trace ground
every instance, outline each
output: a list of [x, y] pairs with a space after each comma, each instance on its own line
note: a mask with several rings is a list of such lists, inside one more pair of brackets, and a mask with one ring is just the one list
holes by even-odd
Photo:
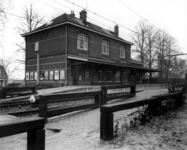
[[154, 117], [150, 120], [144, 125], [138, 125], [137, 127], [129, 129], [128, 130], [121, 133], [119, 135], [116, 139], [111, 142], [101, 142], [97, 148], [96, 149], [111, 150], [115, 149], [122, 150], [172, 150], [187, 150], [187, 103], [184, 104], [184, 105], [173, 110], [168, 111], [159, 116]]

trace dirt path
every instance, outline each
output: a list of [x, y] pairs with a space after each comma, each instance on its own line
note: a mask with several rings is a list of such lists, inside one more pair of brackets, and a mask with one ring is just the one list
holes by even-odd
[[128, 130], [123, 132], [120, 136], [113, 141], [111, 142], [103, 142], [99, 144], [100, 149], [104, 149], [111, 150], [115, 149], [122, 150], [171, 150], [187, 150], [187, 103], [184, 104], [184, 105], [167, 112], [159, 116], [153, 118], [148, 122], [144, 125], [139, 125], [133, 129]]

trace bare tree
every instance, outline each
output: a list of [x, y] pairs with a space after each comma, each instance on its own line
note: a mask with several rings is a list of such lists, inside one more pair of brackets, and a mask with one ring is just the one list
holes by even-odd
[[133, 49], [133, 53], [134, 51], [137, 55], [137, 59], [141, 61], [143, 65], [145, 62], [145, 57], [147, 52], [146, 49], [146, 34], [148, 31], [146, 23], [142, 21], [140, 21], [136, 27], [136, 33], [134, 33], [131, 37], [135, 45], [135, 49]]
[[[45, 23], [44, 20], [45, 16], [42, 16], [39, 10], [35, 8], [34, 4], [32, 2], [28, 5], [30, 6], [24, 6], [23, 10], [23, 14], [20, 20], [19, 21], [18, 25], [16, 29], [17, 30], [19, 34], [21, 34], [33, 31], [35, 29], [40, 25]], [[18, 44], [19, 43], [15, 44], [18, 46], [18, 52], [22, 51], [25, 52], [25, 41], [22, 41], [22, 42]]]
[[5, 24], [6, 19], [7, 21], [7, 16], [5, 10], [5, 8], [4, 8], [2, 0], [0, 0], [0, 34], [2, 37], [1, 31], [2, 33], [3, 28], [2, 28]]
[[12, 77], [13, 78], [16, 72], [20, 71], [20, 69], [19, 65], [15, 65], [15, 62], [10, 58], [7, 60], [5, 60], [1, 59], [0, 64], [1, 65], [3, 66], [7, 74], [8, 78]]

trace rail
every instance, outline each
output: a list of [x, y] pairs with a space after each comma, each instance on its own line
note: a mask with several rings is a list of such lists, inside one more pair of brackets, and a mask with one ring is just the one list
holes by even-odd
[[[95, 92], [73, 93], [59, 94], [43, 95], [39, 95], [39, 116], [45, 118], [45, 119], [47, 123], [47, 118], [50, 117], [67, 113], [80, 110], [94, 108], [99, 107], [101, 104], [101, 91], [93, 91]], [[66, 98], [80, 98], [83, 97], [94, 97], [94, 103], [92, 104], [86, 104], [86, 105], [63, 108], [49, 109], [48, 108], [48, 102], [56, 99], [61, 100], [65, 99]]]
[[39, 118], [40, 117], [36, 118], [28, 119], [23, 119], [15, 120], [3, 123], [0, 124], [0, 138], [13, 135], [22, 133], [27, 132], [27, 150], [45, 150], [45, 132], [44, 128], [45, 124], [45, 120], [43, 118]]
[[[107, 86], [103, 86], [101, 87], [102, 93], [102, 105], [107, 104], [107, 102], [115, 99], [124, 98], [128, 98], [132, 97], [136, 95], [136, 86], [133, 84], [129, 84], [125, 85], [117, 85]], [[126, 88], [130, 88], [130, 92], [124, 92], [123, 94], [115, 95], [109, 95], [107, 92], [108, 90], [113, 89], [123, 89]]]
[[17, 95], [18, 96], [22, 96], [27, 95], [36, 94], [36, 88], [34, 87], [4, 87], [0, 89], [0, 99], [3, 99], [7, 97], [8, 96], [12, 96], [10, 97], [15, 96]]
[[149, 99], [140, 100], [140, 101], [131, 102], [120, 104], [109, 104], [101, 106], [100, 109], [101, 114], [100, 119], [100, 138], [104, 140], [112, 140], [113, 138], [113, 129], [114, 115], [113, 113], [115, 112], [129, 109], [146, 105], [148, 105], [148, 109], [153, 111], [154, 109], [156, 112], [157, 107], [160, 107], [161, 105], [161, 101], [165, 100], [168, 97], [173, 97], [176, 101], [180, 98], [177, 96], [180, 96], [184, 93], [182, 92], [178, 92], [174, 93], [171, 93], [158, 96], [155, 96]]

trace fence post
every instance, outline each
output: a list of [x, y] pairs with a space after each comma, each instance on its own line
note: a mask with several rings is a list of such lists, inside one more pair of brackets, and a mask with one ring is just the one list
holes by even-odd
[[45, 150], [45, 130], [43, 129], [39, 129], [41, 130], [32, 130], [27, 132], [27, 150]]
[[105, 114], [101, 112], [100, 121], [100, 138], [104, 140], [112, 140], [113, 138], [113, 113]]
[[136, 86], [134, 85], [135, 86], [131, 86], [130, 94], [131, 92], [131, 94], [135, 94], [136, 92]]
[[102, 92], [102, 96], [101, 94], [102, 100], [101, 99], [102, 103], [101, 102], [102, 105], [107, 104], [107, 88], [102, 86], [101, 88]]
[[102, 93], [102, 92], [101, 90], [98, 94], [94, 95], [94, 102], [100, 106], [102, 105], [101, 99]]
[[46, 123], [47, 121], [48, 116], [47, 113], [47, 108], [48, 110], [47, 106], [48, 102], [45, 98], [44, 100], [44, 96], [40, 95], [39, 96], [39, 117], [43, 117], [45, 120]]

